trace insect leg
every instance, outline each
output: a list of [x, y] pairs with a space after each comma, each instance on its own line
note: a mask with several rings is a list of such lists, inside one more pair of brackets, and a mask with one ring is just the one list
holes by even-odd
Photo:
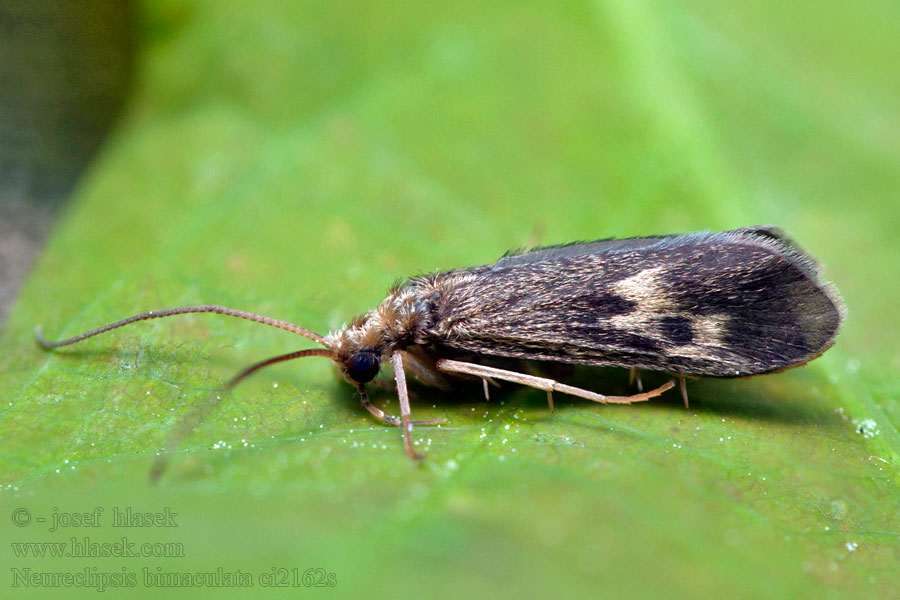
[[399, 427], [401, 424], [400, 420], [396, 417], [387, 414], [383, 411], [375, 406], [370, 402], [365, 388], [363, 384], [359, 384], [357, 389], [360, 394], [361, 403], [374, 417], [383, 423]]
[[423, 353], [419, 353], [411, 351], [404, 351], [404, 355], [403, 360], [405, 369], [409, 371], [418, 381], [428, 386], [448, 391], [452, 389], [452, 387], [445, 377], [440, 372], [435, 369], [433, 361]]
[[[383, 423], [393, 426], [400, 427], [402, 423], [399, 418], [387, 414], [370, 402], [364, 385], [359, 384], [358, 389], [361, 399], [362, 405], [376, 418]], [[422, 425], [431, 425], [446, 422], [446, 418], [434, 418], [436, 419], [418, 420], [410, 421], [414, 426]]]
[[411, 431], [413, 425], [410, 420], [410, 408], [403, 362], [403, 352], [398, 350], [392, 354], [392, 361], [394, 369], [395, 378], [397, 383], [397, 390], [401, 413], [401, 419], [404, 436], [404, 443], [407, 454], [413, 459], [417, 460], [424, 457], [413, 450]]
[[552, 402], [552, 397], [549, 397], [549, 393], [556, 391], [580, 397], [601, 403], [620, 403], [627, 404], [640, 401], [644, 401], [657, 396], [670, 389], [675, 385], [674, 381], [670, 381], [655, 389], [648, 392], [627, 396], [608, 396], [560, 383], [553, 380], [482, 365], [446, 359], [441, 359], [436, 362], [437, 369], [444, 372], [470, 374], [481, 377], [485, 376], [517, 383], [548, 391], [548, 400]]
[[680, 382], [680, 389], [682, 397], [684, 402], [685, 408], [689, 408], [688, 393], [687, 395], [686, 380], [683, 376], [679, 378]]
[[500, 387], [498, 383], [489, 377], [481, 377], [483, 385], [485, 400], [490, 401], [489, 390], [489, 385], [493, 385], [493, 386], [498, 388]]
[[[451, 384], [441, 372], [436, 369], [434, 361], [417, 347], [413, 346], [403, 351], [403, 361], [405, 370], [409, 371], [419, 382], [429, 386], [448, 391], [452, 390]], [[487, 377], [481, 377], [484, 387], [485, 400], [490, 400], [488, 386], [500, 387], [498, 383]], [[420, 421], [413, 421], [416, 426]], [[422, 421], [426, 424], [430, 421]]]
[[637, 388], [639, 392], [643, 392], [643, 386], [640, 371], [638, 368], [629, 368], [629, 386], [637, 382]]

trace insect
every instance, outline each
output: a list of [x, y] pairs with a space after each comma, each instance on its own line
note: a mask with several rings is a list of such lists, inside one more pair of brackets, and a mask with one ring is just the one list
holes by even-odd
[[[403, 428], [405, 451], [412, 459], [419, 459], [410, 434], [414, 425], [433, 424], [444, 420], [412, 421], [405, 372], [429, 385], [448, 389], [448, 377], [482, 379], [486, 396], [489, 385], [500, 379], [546, 390], [551, 411], [553, 391], [604, 403], [631, 403], [655, 397], [672, 388], [678, 378], [686, 405], [685, 376], [740, 377], [779, 371], [805, 364], [832, 346], [846, 311], [834, 287], [821, 280], [819, 264], [775, 227], [752, 227], [718, 233], [702, 232], [677, 235], [602, 240], [510, 252], [492, 264], [415, 277], [393, 287], [378, 307], [325, 336], [285, 321], [216, 305], [191, 306], [139, 314], [58, 342], [49, 342], [36, 330], [38, 342], [46, 348], [62, 347], [134, 322], [188, 313], [216, 313], [245, 319], [290, 331], [323, 346], [288, 353], [254, 364], [231, 379], [228, 388], [266, 366], [308, 356], [328, 357], [359, 392], [363, 406], [382, 423]], [[638, 393], [627, 396], [607, 396], [545, 378], [482, 364], [491, 357], [615, 367], [666, 372], [675, 377], [653, 390]], [[393, 367], [401, 418], [388, 415], [370, 403], [366, 388], [386, 362]]]

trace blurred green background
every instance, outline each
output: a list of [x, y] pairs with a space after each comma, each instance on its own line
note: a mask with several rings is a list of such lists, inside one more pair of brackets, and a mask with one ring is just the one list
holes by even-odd
[[[894, 2], [662, 2], [607, 0], [587, 3], [146, 2], [133, 5], [134, 61], [127, 103], [108, 139], [83, 175], [10, 313], [0, 345], [0, 559], [3, 587], [22, 597], [61, 594], [44, 579], [13, 588], [15, 573], [134, 573], [136, 586], [109, 592], [139, 598], [161, 590], [181, 597], [301, 594], [327, 596], [556, 597], [900, 598], [900, 413], [896, 319], [900, 209], [899, 6]], [[690, 383], [691, 409], [672, 393], [639, 407], [604, 407], [557, 395], [557, 413], [548, 414], [544, 393], [509, 385], [485, 403], [477, 386], [447, 394], [417, 387], [412, 403], [415, 418], [447, 417], [445, 426], [414, 430], [427, 459], [415, 466], [404, 455], [399, 431], [375, 423], [325, 360], [274, 366], [209, 406], [219, 384], [252, 361], [307, 346], [286, 333], [209, 314], [144, 323], [50, 354], [35, 347], [32, 330], [40, 322], [50, 338], [67, 336], [144, 310], [214, 302], [286, 319], [324, 333], [377, 304], [395, 278], [490, 261], [522, 245], [778, 223], [825, 263], [850, 310], [836, 347], [807, 367], [761, 378]], [[181, 557], [25, 557], [22, 542], [119, 541], [182, 543]], [[253, 576], [254, 588], [238, 590], [200, 586], [153, 590], [141, 569], [177, 573], [241, 570]], [[180, 419], [198, 406], [208, 406], [203, 424], [182, 442], [160, 484], [147, 485], [149, 467]], [[258, 575], [274, 568], [334, 574], [334, 586], [263, 589]], [[176, 512], [178, 527], [113, 528], [113, 508]], [[627, 374], [618, 369], [576, 373], [579, 382], [600, 392], [627, 393]], [[101, 527], [48, 529], [54, 512], [80, 512], [104, 508]], [[393, 393], [376, 392], [376, 404], [396, 415]], [[33, 515], [27, 527], [9, 517], [19, 507]], [[76, 585], [66, 595], [97, 593]]]

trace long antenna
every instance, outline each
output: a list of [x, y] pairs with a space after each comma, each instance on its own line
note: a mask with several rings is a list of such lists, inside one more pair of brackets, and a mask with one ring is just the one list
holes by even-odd
[[257, 314], [216, 305], [200, 305], [155, 311], [151, 311], [134, 316], [94, 329], [73, 337], [59, 341], [53, 342], [46, 340], [43, 336], [41, 326], [36, 327], [35, 333], [38, 343], [45, 348], [49, 349], [72, 344], [93, 336], [121, 327], [134, 322], [188, 313], [213, 313], [236, 317], [283, 329], [307, 338], [319, 344], [324, 345], [324, 337], [312, 331], [289, 322], [272, 318]]
[[329, 349], [306, 349], [281, 355], [256, 363], [245, 369], [235, 376], [226, 384], [225, 389], [230, 390], [246, 377], [267, 366], [278, 363], [304, 357], [313, 356], [320, 356], [329, 358], [333, 360], [337, 360], [337, 355]]

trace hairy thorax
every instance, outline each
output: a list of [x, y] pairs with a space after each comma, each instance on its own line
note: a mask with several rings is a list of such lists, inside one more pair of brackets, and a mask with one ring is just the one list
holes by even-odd
[[385, 359], [394, 350], [416, 345], [428, 345], [432, 329], [438, 319], [439, 307], [443, 298], [454, 286], [454, 275], [438, 274], [411, 279], [401, 286], [393, 288], [385, 299], [373, 310], [358, 317], [342, 328], [325, 336], [325, 345], [336, 353], [339, 359], [343, 361], [353, 354], [364, 350], [375, 351]]

